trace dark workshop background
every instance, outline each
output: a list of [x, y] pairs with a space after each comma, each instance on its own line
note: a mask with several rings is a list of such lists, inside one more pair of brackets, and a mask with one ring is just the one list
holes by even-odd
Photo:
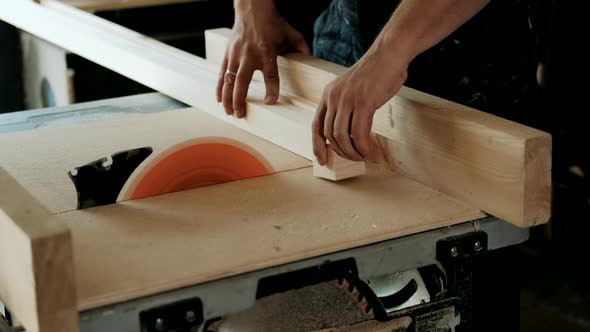
[[[486, 268], [492, 267], [496, 270], [485, 277], [492, 284], [497, 282], [498, 287], [520, 287], [521, 331], [590, 331], [590, 273], [586, 264], [590, 250], [590, 184], [585, 174], [590, 174], [589, 132], [587, 116], [589, 109], [587, 102], [590, 53], [587, 20], [589, 5], [587, 0], [569, 1], [544, 1], [536, 1], [535, 15], [533, 21], [539, 34], [539, 59], [542, 70], [538, 71], [539, 93], [535, 103], [528, 105], [520, 121], [551, 133], [553, 137], [554, 212], [550, 224], [534, 228], [528, 242], [510, 250], [508, 255], [485, 262]], [[230, 0], [213, 0], [186, 4], [96, 13], [102, 17], [200, 56], [204, 56], [204, 30], [223, 26], [231, 27], [233, 20], [233, 6]], [[151, 90], [75, 55], [68, 55], [67, 63], [76, 73], [74, 84], [75, 98], [78, 102], [143, 93]], [[19, 36], [16, 30], [0, 21], [0, 113], [22, 110], [25, 106]], [[312, 23], [328, 0], [305, 3], [305, 14], [301, 14], [301, 1], [283, 1], [281, 7], [282, 13], [289, 13], [288, 20], [304, 32], [311, 45]], [[497, 34], [509, 33], [502, 28], [505, 17], [496, 12]], [[489, 305], [489, 312], [502, 312], [503, 301], [492, 301]], [[506, 257], [511, 257], [511, 261], [506, 263]], [[433, 72], [432, 76], [444, 74]]]

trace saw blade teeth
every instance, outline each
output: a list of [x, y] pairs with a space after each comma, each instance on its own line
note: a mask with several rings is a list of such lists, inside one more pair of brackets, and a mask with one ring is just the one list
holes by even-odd
[[340, 290], [354, 302], [361, 312], [371, 319], [373, 315], [373, 311], [372, 307], [365, 296], [350, 282], [346, 279], [342, 277], [338, 277], [340, 278], [330, 283]]

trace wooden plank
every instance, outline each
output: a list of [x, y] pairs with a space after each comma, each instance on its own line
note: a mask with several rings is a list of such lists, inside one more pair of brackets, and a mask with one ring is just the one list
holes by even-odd
[[61, 0], [63, 3], [82, 10], [89, 12], [107, 11], [154, 6], [168, 5], [193, 2], [199, 0]]
[[[217, 142], [241, 147], [266, 165], [268, 173], [279, 172], [311, 166], [311, 162], [273, 144], [232, 126], [209, 115], [190, 108], [186, 109], [148, 114], [126, 114], [110, 115], [114, 119], [100, 120], [89, 123], [64, 124], [55, 128], [47, 127], [21, 132], [0, 135], [0, 167], [3, 167], [53, 213], [75, 210], [77, 205], [77, 194], [72, 181], [67, 174], [70, 170], [118, 152], [149, 146], [153, 149], [152, 153], [131, 176], [117, 200], [125, 200], [130, 198], [133, 185], [166, 156], [190, 144]], [[202, 159], [212, 159], [207, 166], [212, 168], [212, 162], [220, 162], [215, 168], [225, 171], [220, 175], [213, 173], [218, 182], [234, 179], [263, 175], [257, 173], [250, 175], [244, 171], [237, 172], [236, 168], [246, 168], [245, 162], [237, 157], [226, 155], [220, 148], [214, 156], [201, 153], [198, 157]], [[179, 182], [188, 170], [184, 169], [171, 169], [164, 176]], [[205, 169], [198, 177], [207, 176], [212, 172]], [[191, 162], [198, 166], [199, 160], [186, 159], [186, 163]]]
[[480, 211], [450, 197], [382, 167], [368, 163], [367, 175], [337, 183], [308, 176], [310, 168], [279, 173], [269, 176], [233, 182], [106, 206], [60, 214], [60, 218], [72, 231], [75, 256], [79, 309], [84, 310], [157, 293], [334, 252], [477, 219], [485, 216]]
[[71, 234], [65, 225], [59, 221], [50, 218], [47, 210], [16, 182], [10, 175], [0, 168], [0, 272], [0, 298], [23, 325], [30, 331], [36, 332], [55, 331], [73, 332], [78, 330], [78, 316], [75, 286]]
[[43, 0], [44, 7], [28, 1], [0, 5], [0, 19], [96, 63], [208, 113], [310, 160], [314, 159], [311, 137], [311, 125], [314, 114], [313, 109], [303, 109], [293, 104], [288, 98], [284, 98], [276, 105], [264, 105], [264, 90], [252, 88], [247, 105], [249, 115], [243, 120], [228, 116], [224, 113], [222, 105], [216, 102], [215, 93], [219, 67], [203, 59], [97, 17], [52, 0]]
[[[522, 227], [528, 227], [545, 223], [549, 220], [551, 205], [551, 136], [544, 132], [405, 87], [393, 99], [375, 113], [372, 131], [381, 136], [380, 143], [390, 165], [398, 172], [451, 195], [487, 212]], [[320, 101], [324, 87], [346, 71], [345, 67], [300, 54], [285, 55], [278, 59], [282, 91], [300, 96], [312, 104]], [[207, 57], [218, 64], [221, 60], [230, 34], [230, 29], [214, 29], [206, 32]], [[255, 76], [255, 80], [261, 80], [260, 76]]]
[[322, 167], [314, 158], [313, 165], [313, 175], [317, 177], [324, 178], [330, 180], [337, 181], [362, 175], [366, 173], [365, 164], [345, 159], [339, 156], [335, 151], [328, 147], [328, 161], [326, 165]]

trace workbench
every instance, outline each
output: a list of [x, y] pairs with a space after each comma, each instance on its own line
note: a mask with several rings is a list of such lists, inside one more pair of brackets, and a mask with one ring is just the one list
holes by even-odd
[[[264, 201], [272, 199], [256, 188], [272, 188], [270, 195], [288, 195], [298, 177], [309, 168], [298, 170], [195, 190], [170, 194], [157, 204], [162, 207], [169, 203], [177, 209], [163, 214], [148, 199], [125, 203], [123, 210], [108, 206], [95, 208], [94, 212], [65, 212], [67, 223], [72, 229], [78, 290], [80, 332], [156, 330], [153, 324], [165, 322], [172, 316], [189, 311], [194, 312], [201, 321], [246, 310], [255, 303], [260, 280], [292, 272], [335, 265], [342, 273], [349, 270], [361, 281], [373, 286], [401, 272], [440, 263], [447, 267], [450, 287], [444, 299], [425, 304], [425, 308], [403, 313], [419, 324], [423, 311], [449, 313], [448, 308], [466, 324], [470, 321], [470, 261], [478, 255], [527, 241], [529, 231], [493, 217], [487, 216], [439, 193], [423, 191], [417, 199], [425, 205], [442, 204], [439, 216], [422, 216], [433, 220], [421, 231], [395, 229], [400, 215], [393, 209], [381, 220], [366, 217], [369, 213], [362, 205], [370, 209], [387, 208], [388, 193], [372, 193], [368, 186], [364, 194], [376, 199], [375, 204], [364, 200], [343, 213], [352, 214], [345, 220], [333, 210], [326, 216], [308, 200], [330, 201], [329, 197], [297, 198], [310, 212], [294, 214], [292, 210], [301, 208], [298, 204], [275, 208], [276, 215], [268, 217]], [[0, 133], [25, 134], [33, 130], [70, 127], [123, 118], [171, 114], [185, 108], [184, 104], [158, 93], [147, 94], [80, 104], [57, 108], [25, 111], [0, 116]], [[192, 230], [179, 216], [192, 205], [207, 206], [215, 201], [216, 189], [228, 195], [233, 187], [241, 191], [256, 190], [239, 198], [230, 197], [232, 215], [252, 220], [241, 224], [197, 222]], [[262, 208], [248, 215], [243, 208], [251, 204], [262, 204]], [[389, 191], [400, 185], [411, 195], [407, 187], [419, 185], [393, 181]], [[185, 274], [206, 272], [208, 276], [187, 281]], [[458, 321], [439, 318], [442, 323], [453, 329]], [[164, 224], [175, 221], [176, 225], [166, 229], [157, 226], [158, 221]], [[214, 225], [233, 228], [222, 235]], [[275, 233], [274, 238], [257, 237], [256, 233], [268, 235], [269, 229]], [[164, 281], [178, 279], [185, 281], [165, 285]], [[128, 254], [118, 251], [124, 247]], [[218, 205], [217, 210], [228, 210]], [[440, 305], [432, 310], [434, 302]]]

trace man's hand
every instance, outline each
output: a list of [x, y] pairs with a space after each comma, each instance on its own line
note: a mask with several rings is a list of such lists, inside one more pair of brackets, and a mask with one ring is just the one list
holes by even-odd
[[292, 51], [297, 51], [307, 54], [311, 53], [302, 35], [285, 21], [276, 10], [273, 0], [243, 0], [236, 2], [236, 18], [233, 28], [233, 35], [227, 48], [220, 72], [217, 88], [217, 102], [222, 102], [226, 113], [242, 119], [245, 115], [245, 101], [253, 74], [257, 70], [262, 70], [266, 86], [265, 104], [275, 104], [279, 96], [279, 77], [277, 63], [277, 56], [282, 53]]
[[312, 126], [313, 143], [314, 153], [321, 166], [327, 164], [327, 152], [326, 139], [330, 144], [333, 150], [341, 157], [357, 161], [374, 160], [375, 147], [371, 137], [371, 131], [374, 113], [395, 95], [404, 83], [407, 77], [407, 68], [408, 62], [401, 57], [390, 56], [390, 52], [375, 47], [370, 51], [344, 74], [326, 87]]
[[406, 80], [409, 63], [419, 54], [438, 43], [487, 5], [492, 0], [403, 0], [372, 46], [359, 62], [352, 67], [342, 76], [326, 87], [312, 126], [314, 154], [321, 165], [327, 164], [327, 140], [335, 151], [344, 158], [357, 161], [373, 159], [371, 131], [373, 116], [378, 109], [396, 94]]

